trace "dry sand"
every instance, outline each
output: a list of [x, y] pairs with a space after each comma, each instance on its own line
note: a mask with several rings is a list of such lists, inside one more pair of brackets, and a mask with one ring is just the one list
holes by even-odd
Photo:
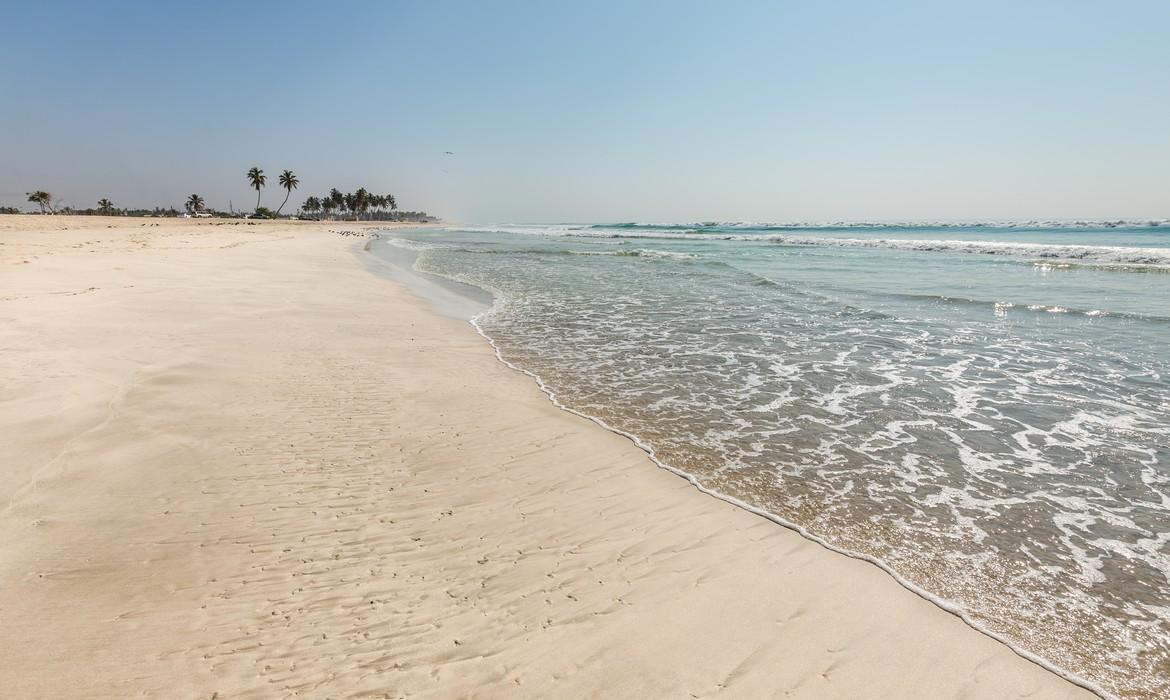
[[785, 529], [707, 496], [654, 465], [630, 442], [553, 407], [530, 379], [505, 368], [465, 322], [438, 316], [403, 287], [365, 271], [355, 239], [327, 232], [358, 225], [58, 217], [0, 215], [0, 698], [322, 698], [389, 697], [1070, 698], [1091, 696], [900, 587], [873, 566], [829, 552]]

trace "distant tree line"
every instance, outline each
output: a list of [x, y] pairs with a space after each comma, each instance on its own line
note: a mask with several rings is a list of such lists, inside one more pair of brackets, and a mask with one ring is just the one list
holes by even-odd
[[[398, 221], [434, 221], [434, 218], [421, 211], [399, 211], [394, 196], [390, 194], [374, 194], [363, 187], [351, 193], [343, 193], [335, 187], [322, 197], [310, 196], [301, 206], [301, 218], [316, 218], [319, 214], [331, 219], [335, 214], [353, 220]], [[169, 217], [181, 216], [181, 212], [173, 207], [148, 209], [118, 209], [108, 197], [100, 199], [95, 208], [79, 209], [61, 205], [55, 196], [47, 191], [39, 190], [27, 193], [28, 201], [38, 205], [42, 214], [74, 214]], [[278, 218], [292, 193], [299, 185], [299, 179], [292, 170], [283, 170], [278, 178], [278, 184], [287, 191], [281, 204], [275, 211], [261, 205], [261, 190], [266, 186], [267, 178], [262, 169], [254, 166], [245, 175], [250, 187], [257, 191], [256, 209], [250, 216], [257, 218]], [[238, 212], [223, 213], [209, 208], [200, 194], [191, 194], [183, 205], [188, 216], [208, 215], [213, 216], [246, 216]], [[1, 207], [0, 213], [20, 214], [16, 207]]]
[[[100, 199], [95, 207], [79, 208], [61, 204], [58, 198], [51, 193], [41, 190], [26, 193], [28, 201], [39, 206], [40, 214], [125, 216], [156, 217], [179, 216], [180, 212], [173, 207], [157, 207], [150, 209], [141, 208], [133, 209], [115, 207], [112, 201], [107, 198]], [[0, 214], [14, 215], [23, 213], [18, 207], [4, 206], [0, 208]]]

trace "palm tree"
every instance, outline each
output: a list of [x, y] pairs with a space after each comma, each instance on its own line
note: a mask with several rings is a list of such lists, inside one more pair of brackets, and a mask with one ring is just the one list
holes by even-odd
[[251, 187], [255, 188], [257, 192], [257, 200], [256, 209], [258, 210], [260, 206], [260, 190], [266, 183], [266, 177], [260, 168], [254, 166], [248, 171], [246, 175]]
[[395, 198], [392, 194], [386, 194], [385, 197], [386, 205], [392, 210], [397, 210], [397, 206]]
[[187, 200], [185, 204], [187, 211], [191, 213], [196, 213], [204, 209], [204, 199], [197, 194], [192, 194]]
[[332, 203], [334, 209], [341, 210], [345, 204], [345, 196], [336, 188], [331, 188], [329, 195], [329, 199]]
[[332, 216], [332, 212], [336, 206], [331, 197], [327, 196], [320, 199], [320, 207], [326, 216]]
[[291, 194], [291, 190], [296, 188], [299, 184], [299, 180], [291, 170], [284, 170], [279, 177], [279, 184], [286, 189], [286, 197], [280, 206], [277, 210], [278, 215]]
[[354, 194], [355, 200], [355, 207], [360, 219], [363, 214], [368, 212], [372, 205], [372, 201], [370, 193], [363, 188], [359, 188]]
[[52, 195], [48, 192], [39, 190], [34, 192], [26, 193], [29, 202], [39, 204], [42, 214], [46, 213], [46, 207], [50, 213], [55, 213], [52, 206]]
[[99, 211], [104, 215], [108, 215], [112, 212], [113, 208], [113, 203], [107, 198], [102, 198], [97, 203]]

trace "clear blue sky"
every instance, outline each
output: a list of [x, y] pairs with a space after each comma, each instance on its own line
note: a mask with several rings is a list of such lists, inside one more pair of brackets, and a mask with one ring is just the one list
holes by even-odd
[[880, 2], [413, 2], [8, 3], [3, 12], [0, 70], [0, 204], [20, 204], [25, 190], [47, 189], [80, 208], [106, 195], [120, 205], [176, 205], [196, 191], [214, 208], [255, 204], [242, 174], [256, 164], [273, 177], [264, 204], [280, 204], [274, 176], [283, 168], [295, 169], [303, 182], [292, 202], [333, 187], [395, 193], [401, 205], [465, 221], [620, 221], [1059, 218], [1170, 217], [1170, 1]]

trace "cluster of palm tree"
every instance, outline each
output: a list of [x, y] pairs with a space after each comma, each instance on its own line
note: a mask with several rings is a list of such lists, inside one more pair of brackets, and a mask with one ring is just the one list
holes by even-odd
[[[261, 190], [266, 184], [267, 178], [262, 169], [254, 166], [247, 171], [246, 177], [251, 187], [257, 190], [257, 197], [256, 212], [261, 214], [260, 198]], [[299, 186], [299, 178], [290, 170], [285, 169], [278, 178], [279, 185], [286, 190], [285, 198], [274, 214], [279, 215], [282, 209], [286, 205], [292, 190]]]
[[42, 214], [47, 213], [56, 213], [53, 204], [53, 195], [46, 191], [37, 190], [37, 191], [26, 193], [27, 197], [27, 201], [39, 205]]
[[371, 193], [363, 187], [351, 193], [344, 193], [333, 187], [328, 194], [321, 197], [311, 196], [305, 200], [301, 208], [305, 213], [312, 214], [322, 213], [329, 217], [336, 211], [340, 213], [348, 212], [350, 217], [356, 219], [370, 216], [372, 212], [378, 214], [397, 209], [397, 203], [393, 195], [389, 194], [381, 195]]

